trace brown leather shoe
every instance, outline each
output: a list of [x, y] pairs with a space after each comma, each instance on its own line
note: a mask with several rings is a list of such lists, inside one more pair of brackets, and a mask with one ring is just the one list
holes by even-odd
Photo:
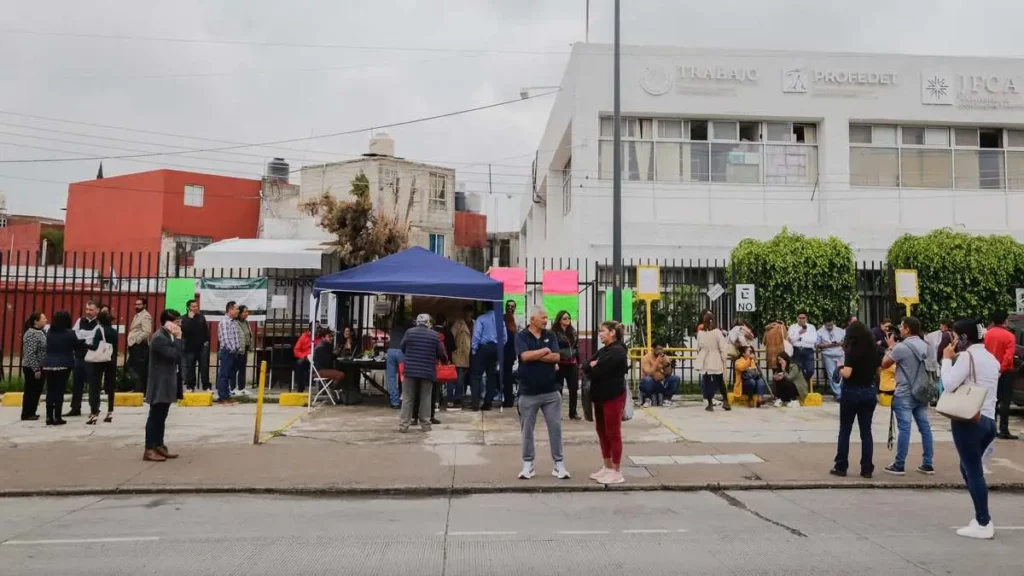
[[167, 458], [161, 454], [158, 450], [154, 449], [147, 449], [144, 453], [143, 461], [161, 462], [166, 461]]
[[166, 459], [175, 459], [179, 457], [179, 454], [169, 453], [167, 446], [160, 446], [155, 449], [158, 453]]

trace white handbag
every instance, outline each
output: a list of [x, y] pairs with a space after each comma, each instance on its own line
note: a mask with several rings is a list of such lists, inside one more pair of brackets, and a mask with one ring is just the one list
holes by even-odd
[[105, 340], [105, 332], [102, 326], [98, 326], [95, 330], [99, 330], [102, 340], [99, 344], [96, 350], [88, 350], [84, 358], [85, 362], [90, 363], [101, 363], [111, 361], [113, 354], [113, 345]]
[[986, 399], [988, 390], [973, 384], [977, 383], [973, 357], [969, 352], [965, 352], [969, 358], [970, 366], [970, 373], [969, 380], [951, 392], [947, 391], [941, 395], [936, 406], [936, 411], [952, 420], [970, 422], [977, 422], [980, 418], [980, 413]]
[[632, 419], [634, 414], [634, 405], [631, 391], [627, 383], [625, 386], [625, 396], [626, 396], [623, 410], [622, 421], [627, 421]]

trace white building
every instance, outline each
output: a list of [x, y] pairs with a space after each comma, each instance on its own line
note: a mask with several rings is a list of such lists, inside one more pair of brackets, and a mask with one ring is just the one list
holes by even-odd
[[[739, 240], [748, 237], [767, 239], [784, 227], [813, 236], [837, 235], [852, 243], [859, 259], [880, 260], [897, 236], [949, 226], [981, 234], [999, 233], [1024, 238], [1024, 192], [1024, 64], [1023, 60], [757, 51], [751, 52], [627, 46], [622, 48], [621, 103], [623, 122], [623, 255], [636, 258], [726, 258]], [[612, 245], [612, 46], [576, 44], [539, 147], [535, 193], [525, 201], [522, 237], [527, 257], [566, 256], [610, 259]]]
[[385, 134], [378, 134], [371, 140], [369, 153], [358, 159], [305, 167], [300, 170], [300, 184], [296, 186], [268, 180], [264, 186], [261, 231], [261, 238], [328, 240], [332, 237], [317, 226], [315, 220], [299, 209], [300, 203], [328, 192], [340, 199], [350, 199], [351, 181], [361, 172], [368, 177], [373, 206], [397, 215], [410, 224], [410, 245], [418, 245], [445, 256], [450, 255], [454, 248], [455, 171], [450, 168], [409, 161], [394, 156], [394, 141]]

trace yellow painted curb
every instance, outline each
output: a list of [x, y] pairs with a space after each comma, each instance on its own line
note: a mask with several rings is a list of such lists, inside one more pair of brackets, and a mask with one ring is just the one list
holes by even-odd
[[749, 398], [745, 395], [737, 396], [733, 393], [728, 393], [727, 397], [731, 406], [736, 407], [748, 407], [749, 402]]
[[144, 400], [144, 396], [142, 393], [132, 392], [115, 392], [114, 405], [118, 407], [139, 407], [143, 406]]
[[259, 443], [263, 444], [273, 438], [281, 435], [301, 418], [301, 414], [298, 414], [288, 421], [281, 427], [263, 436], [259, 439]]
[[182, 400], [179, 401], [178, 405], [182, 407], [209, 407], [213, 405], [213, 396], [212, 392], [186, 392]]
[[818, 407], [823, 406], [823, 396], [819, 393], [810, 393], [806, 395], [806, 396], [802, 405], [805, 407]]
[[23, 404], [23, 392], [6, 392], [2, 397], [2, 407], [21, 407]]
[[[685, 440], [685, 438], [679, 429], [659, 417], [651, 408], [647, 408], [640, 406], [638, 408], [656, 420], [659, 424], [663, 426], [678, 437]], [[627, 401], [631, 401], [628, 398]]]
[[299, 407], [305, 407], [309, 396], [307, 393], [281, 393], [279, 396], [279, 406]]

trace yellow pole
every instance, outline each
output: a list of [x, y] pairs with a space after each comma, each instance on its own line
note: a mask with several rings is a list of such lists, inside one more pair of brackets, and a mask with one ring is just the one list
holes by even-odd
[[912, 304], [908, 302], [907, 302], [905, 303], [904, 304], [907, 318], [908, 316], [909, 318], [912, 314], [911, 315]]
[[651, 308], [653, 301], [650, 299], [645, 299], [646, 321], [646, 334], [647, 338], [646, 341], [648, 354], [653, 349], [652, 336], [652, 331]]
[[259, 443], [265, 391], [267, 362], [262, 360], [260, 367], [259, 386], [258, 391], [254, 433], [253, 442], [257, 446]]

